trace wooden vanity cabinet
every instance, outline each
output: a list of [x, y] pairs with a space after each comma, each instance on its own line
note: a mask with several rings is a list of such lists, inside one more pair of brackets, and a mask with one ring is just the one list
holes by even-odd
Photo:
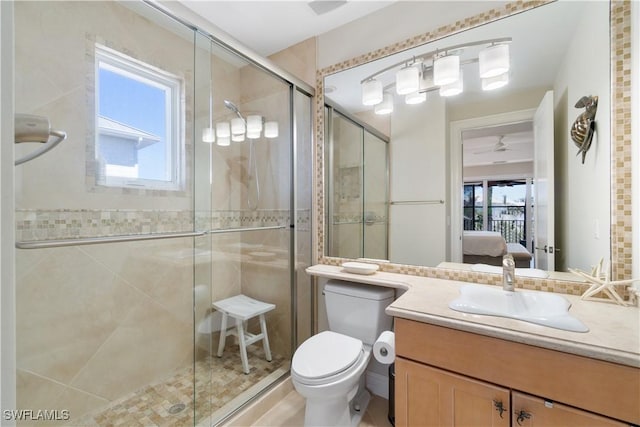
[[500, 339], [404, 319], [395, 318], [396, 347], [395, 384], [395, 414], [397, 427], [438, 426], [581, 426], [591, 425], [606, 426], [640, 424], [640, 369]]
[[498, 426], [509, 427], [509, 410], [510, 390], [443, 371], [429, 366], [398, 358], [395, 363], [396, 377], [396, 426], [468, 426], [487, 427]]

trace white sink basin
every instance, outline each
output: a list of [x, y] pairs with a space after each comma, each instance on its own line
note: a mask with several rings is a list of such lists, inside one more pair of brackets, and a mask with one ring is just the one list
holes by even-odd
[[541, 325], [574, 332], [588, 332], [588, 328], [579, 320], [569, 314], [570, 303], [567, 299], [560, 295], [544, 292], [518, 290], [514, 292], [506, 291], [496, 286], [472, 285], [463, 285], [460, 289], [461, 296], [448, 304], [452, 310], [468, 313], [511, 318]]

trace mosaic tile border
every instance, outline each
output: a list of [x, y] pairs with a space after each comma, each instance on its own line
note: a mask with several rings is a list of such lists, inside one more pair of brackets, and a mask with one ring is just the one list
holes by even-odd
[[[379, 263], [380, 271], [394, 273], [416, 276], [477, 283], [502, 286], [502, 276], [500, 275], [460, 270], [426, 267], [422, 267], [411, 265]], [[565, 280], [529, 278], [518, 276], [516, 279], [516, 287], [524, 289], [560, 293], [580, 296], [591, 286], [585, 282]], [[324, 257], [321, 264], [339, 266], [344, 262], [353, 260], [345, 258]], [[627, 286], [620, 286], [617, 290], [623, 298], [628, 300], [630, 296], [630, 292]]]
[[[611, 210], [612, 279], [617, 280], [630, 279], [632, 272], [632, 214], [631, 191], [632, 180], [631, 159], [631, 123], [630, 70], [631, 32], [630, 1], [612, 0], [610, 17], [612, 56], [611, 64], [612, 96], [611, 192], [613, 200]], [[323, 79], [325, 75], [349, 68], [470, 28], [534, 8], [550, 2], [551, 1], [517, 1], [437, 29], [333, 65], [319, 70], [316, 74], [315, 167], [316, 199], [316, 258], [320, 264], [339, 265], [347, 259], [324, 257], [324, 227], [325, 223], [324, 204], [324, 171], [323, 152], [324, 127], [323, 114], [324, 110]], [[412, 275], [491, 284], [498, 284], [501, 277], [482, 273], [398, 264], [383, 264], [380, 270], [391, 272]], [[523, 288], [581, 295], [585, 291], [584, 283], [558, 280], [519, 278], [517, 285]]]
[[612, 121], [611, 168], [611, 229], [612, 277], [617, 280], [623, 280], [632, 278], [632, 249], [633, 236], [632, 213], [632, 172], [631, 93], [631, 20], [631, 1], [612, 1], [610, 10], [611, 22], [611, 37]]
[[[242, 227], [288, 226], [290, 222], [290, 210], [267, 209], [253, 211], [243, 210], [233, 210], [198, 212], [187, 210], [178, 211], [154, 210], [87, 210], [83, 209], [75, 210], [66, 209], [58, 210], [39, 210], [19, 209], [15, 211], [16, 223], [16, 241], [31, 241], [140, 234], [179, 232], [189, 232], [194, 230], [211, 230]], [[296, 227], [298, 231], [309, 231], [311, 222], [311, 211], [307, 209], [296, 211]]]

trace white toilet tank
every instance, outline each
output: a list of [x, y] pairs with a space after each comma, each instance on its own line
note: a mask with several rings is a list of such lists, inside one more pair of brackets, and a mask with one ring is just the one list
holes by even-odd
[[324, 288], [327, 315], [330, 330], [361, 340], [364, 344], [372, 345], [383, 331], [392, 329], [392, 318], [384, 313], [385, 308], [394, 301], [394, 289], [372, 285], [367, 285], [333, 279], [328, 281]]

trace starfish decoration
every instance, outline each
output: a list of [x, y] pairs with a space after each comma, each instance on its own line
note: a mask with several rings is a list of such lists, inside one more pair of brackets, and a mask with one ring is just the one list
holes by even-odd
[[569, 268], [568, 270], [572, 273], [581, 277], [591, 284], [590, 288], [582, 294], [581, 299], [586, 300], [604, 301], [607, 298], [599, 298], [593, 296], [601, 292], [620, 305], [626, 306], [630, 305], [617, 293], [615, 286], [622, 285], [626, 285], [640, 280], [640, 279], [632, 279], [616, 281], [611, 281], [608, 265], [604, 265], [604, 260], [601, 258], [598, 264], [592, 268], [591, 275], [578, 269]]

